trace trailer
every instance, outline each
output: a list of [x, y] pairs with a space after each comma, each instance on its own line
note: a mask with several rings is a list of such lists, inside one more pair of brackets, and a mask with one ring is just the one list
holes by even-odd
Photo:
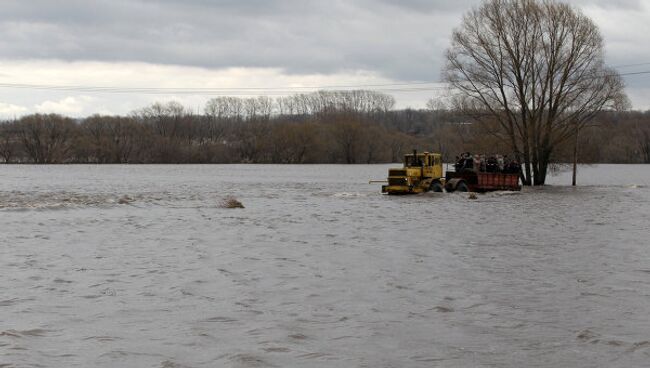
[[487, 172], [477, 172], [473, 170], [464, 170], [459, 172], [451, 171], [447, 171], [445, 175], [445, 190], [448, 192], [460, 191], [461, 192], [477, 192], [500, 191], [521, 191], [521, 186], [519, 180], [519, 173]]

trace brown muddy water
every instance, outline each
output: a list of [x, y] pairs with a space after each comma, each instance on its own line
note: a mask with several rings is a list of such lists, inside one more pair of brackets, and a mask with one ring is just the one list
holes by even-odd
[[[394, 197], [379, 195], [379, 185], [369, 185], [367, 180], [385, 177], [387, 166], [259, 166], [255, 165], [155, 166], [0, 166], [0, 367], [648, 367], [650, 363], [650, 166], [604, 165], [581, 168], [579, 188], [568, 188], [569, 174], [551, 178], [552, 186], [515, 193], [490, 193], [469, 201], [466, 194], [430, 194]], [[229, 194], [242, 201], [245, 209], [222, 209], [220, 205]]]

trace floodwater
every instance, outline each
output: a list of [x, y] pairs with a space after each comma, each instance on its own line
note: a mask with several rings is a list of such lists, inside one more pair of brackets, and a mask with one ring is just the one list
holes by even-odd
[[[386, 196], [379, 194], [379, 185], [367, 181], [385, 177], [387, 165], [351, 166], [193, 165], [181, 166], [0, 166], [0, 367], [552, 367], [647, 367], [650, 361], [650, 166], [604, 165], [581, 168], [578, 188], [570, 188], [568, 172], [550, 179], [552, 186], [515, 193], [488, 193], [470, 201], [466, 193], [431, 193], [415, 196]], [[229, 194], [239, 199], [246, 209], [224, 209], [219, 203]]]

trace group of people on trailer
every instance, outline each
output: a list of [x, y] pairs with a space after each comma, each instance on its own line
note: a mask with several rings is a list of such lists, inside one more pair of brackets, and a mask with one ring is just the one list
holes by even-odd
[[489, 155], [489, 156], [478, 154], [473, 155], [469, 152], [466, 152], [456, 157], [456, 162], [454, 165], [456, 172], [467, 171], [483, 172], [506, 173], [519, 173], [521, 169], [521, 166], [517, 160], [508, 158], [508, 155]]

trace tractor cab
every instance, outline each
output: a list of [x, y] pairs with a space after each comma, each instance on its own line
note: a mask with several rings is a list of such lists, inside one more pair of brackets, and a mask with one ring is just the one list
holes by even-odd
[[420, 193], [430, 191], [441, 192], [444, 186], [441, 154], [428, 152], [418, 153], [414, 150], [412, 154], [408, 154], [404, 155], [403, 168], [389, 168], [388, 185], [382, 186], [382, 192], [390, 194], [399, 194]]

